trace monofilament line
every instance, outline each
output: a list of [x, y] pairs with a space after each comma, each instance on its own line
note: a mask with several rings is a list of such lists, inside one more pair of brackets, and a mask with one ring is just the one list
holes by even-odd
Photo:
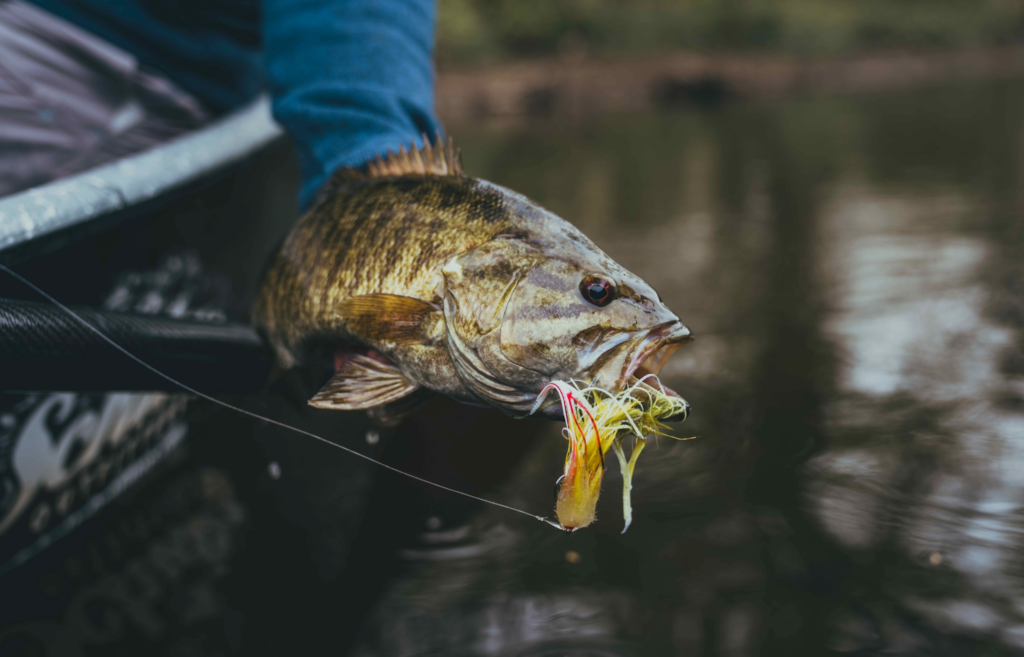
[[542, 522], [562, 528], [545, 517], [448, 487], [404, 471], [368, 456], [346, 446], [340, 445], [320, 436], [287, 424], [232, 405], [197, 390], [164, 373], [130, 352], [62, 303], [28, 280], [0, 263], [0, 269], [19, 281], [59, 308], [121, 353], [158, 376], [188, 392], [212, 403], [236, 412], [309, 437], [358, 457], [385, 469], [430, 486], [455, 494], [500, 508], [522, 514]]

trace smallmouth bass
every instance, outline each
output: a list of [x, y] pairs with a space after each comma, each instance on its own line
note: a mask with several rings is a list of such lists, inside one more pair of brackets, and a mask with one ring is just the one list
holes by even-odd
[[310, 210], [299, 220], [272, 261], [258, 295], [254, 319], [268, 337], [283, 369], [312, 358], [333, 358], [335, 375], [309, 402], [320, 409], [367, 410], [380, 422], [396, 423], [429, 393], [442, 394], [468, 404], [491, 407], [518, 418], [535, 412], [555, 420], [564, 417], [556, 399], [537, 401], [542, 390], [553, 381], [585, 381], [615, 395], [634, 378], [656, 373], [676, 348], [692, 340], [692, 333], [645, 282], [616, 263], [574, 226], [519, 194], [489, 182], [465, 176], [453, 147], [426, 144], [370, 163], [367, 171], [344, 169], [334, 175]]

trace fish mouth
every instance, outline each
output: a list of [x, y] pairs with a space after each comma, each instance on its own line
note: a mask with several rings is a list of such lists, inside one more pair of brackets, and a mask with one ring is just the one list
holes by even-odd
[[[651, 329], [642, 337], [624, 343], [604, 354], [611, 362], [577, 377], [602, 387], [613, 395], [621, 392], [628, 386], [640, 382], [641, 388], [660, 389], [670, 396], [683, 399], [677, 392], [660, 382], [649, 379], [643, 381], [644, 377], [657, 376], [674, 353], [682, 346], [694, 340], [692, 332], [677, 319], [658, 325]], [[562, 407], [549, 397], [546, 403], [534, 408], [531, 413], [554, 420], [562, 420]], [[675, 422], [684, 421], [690, 412], [690, 404], [684, 400], [685, 407], [682, 412], [664, 420]]]
[[[635, 379], [648, 385], [644, 377], [657, 376], [674, 353], [682, 346], [694, 340], [694, 335], [686, 326], [677, 321], [673, 321], [657, 326], [651, 330], [630, 359], [626, 361], [626, 365], [620, 378], [616, 383], [616, 390], [620, 391]], [[682, 399], [681, 395], [659, 381], [647, 387], [653, 387], [659, 384], [666, 394]], [[689, 414], [689, 406], [687, 402], [685, 410], [681, 413], [666, 420], [670, 421], [682, 421]]]

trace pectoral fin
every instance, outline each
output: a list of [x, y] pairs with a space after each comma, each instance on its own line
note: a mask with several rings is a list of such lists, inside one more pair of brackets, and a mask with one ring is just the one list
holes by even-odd
[[420, 386], [408, 380], [396, 366], [361, 354], [357, 354], [347, 359], [334, 376], [308, 403], [314, 407], [332, 410], [363, 410], [394, 402], [415, 392]]
[[375, 345], [386, 344], [397, 345], [430, 344], [434, 341], [439, 323], [444, 320], [441, 310], [437, 305], [411, 297], [387, 294], [371, 294], [350, 298], [340, 303], [336, 310], [337, 316], [343, 322], [345, 330], [353, 337], [367, 344]]

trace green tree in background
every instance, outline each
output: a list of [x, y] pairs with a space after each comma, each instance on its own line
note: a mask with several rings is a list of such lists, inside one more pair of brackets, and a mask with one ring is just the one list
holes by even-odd
[[879, 48], [958, 48], [1024, 43], [1024, 0], [483, 0], [440, 0], [439, 35], [439, 59], [442, 64], [503, 61], [571, 52], [615, 55], [688, 49], [773, 51], [812, 55], [825, 55]]

